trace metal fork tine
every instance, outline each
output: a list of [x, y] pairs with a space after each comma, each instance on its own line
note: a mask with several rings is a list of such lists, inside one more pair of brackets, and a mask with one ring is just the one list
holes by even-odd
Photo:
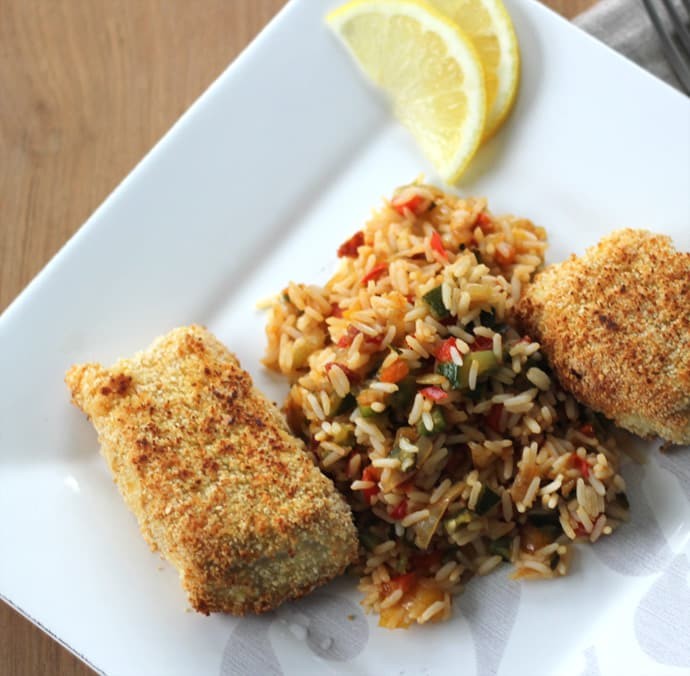
[[683, 4], [685, 5], [686, 10], [690, 15], [690, 0], [683, 0]]
[[679, 15], [672, 0], [662, 0], [662, 1], [666, 8], [670, 17], [677, 37], [687, 51], [686, 60], [690, 60], [690, 31]]
[[679, 82], [685, 91], [690, 95], [690, 66], [684, 59], [683, 55], [670, 37], [655, 7], [650, 0], [642, 0], [646, 10], [659, 36], [665, 55]]

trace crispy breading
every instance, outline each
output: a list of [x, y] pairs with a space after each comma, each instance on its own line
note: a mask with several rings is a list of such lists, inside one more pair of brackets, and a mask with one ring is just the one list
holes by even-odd
[[528, 286], [516, 309], [516, 316], [523, 329], [540, 342], [560, 382], [582, 402], [612, 419], [619, 425], [643, 437], [657, 435], [677, 444], [690, 444], [690, 253], [675, 251], [670, 238], [641, 230], [624, 229], [610, 234], [580, 257], [572, 256], [565, 262], [547, 267]]
[[97, 364], [72, 366], [65, 377], [75, 404], [87, 414], [97, 430], [103, 453], [126, 502], [135, 515], [145, 539], [177, 568], [191, 604], [199, 612], [263, 612], [274, 608], [287, 599], [299, 597], [344, 571], [357, 555], [357, 538], [349, 507], [330, 481], [314, 465], [299, 441], [290, 435], [279, 411], [254, 388], [249, 374], [241, 369], [235, 357], [203, 327], [192, 326], [176, 329], [155, 341], [149, 349], [106, 369]]

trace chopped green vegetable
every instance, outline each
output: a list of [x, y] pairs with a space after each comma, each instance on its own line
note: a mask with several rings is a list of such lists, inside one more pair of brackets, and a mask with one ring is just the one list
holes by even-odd
[[489, 328], [494, 329], [497, 324], [494, 312], [490, 311], [482, 310], [479, 317], [482, 325]]
[[371, 551], [379, 544], [384, 541], [378, 537], [370, 532], [364, 532], [359, 534], [359, 540], [362, 545], [367, 549]]
[[527, 515], [527, 520], [534, 526], [538, 528], [553, 527], [559, 527], [559, 512], [556, 510], [532, 510]]
[[483, 400], [486, 396], [488, 391], [488, 382], [481, 382], [483, 383], [478, 383], [474, 390], [470, 390], [463, 395], [465, 396], [474, 402], [478, 402]]
[[429, 436], [443, 432], [446, 428], [446, 421], [441, 409], [438, 407], [433, 407], [431, 411], [432, 425], [432, 429], [428, 430], [424, 424], [423, 419], [418, 422], [417, 427], [417, 431], [420, 435]]
[[462, 525], [469, 523], [472, 519], [472, 515], [469, 510], [465, 509], [453, 517], [450, 517], [444, 520], [444, 526], [447, 533], [452, 534]]
[[444, 305], [442, 295], [442, 286], [438, 286], [423, 295], [423, 299], [428, 305], [433, 316], [437, 319], [443, 319], [451, 315], [447, 307]]
[[469, 387], [469, 374], [473, 363], [477, 362], [477, 375], [478, 379], [482, 376], [490, 373], [499, 365], [493, 350], [480, 350], [482, 351], [470, 352], [463, 357], [463, 366], [458, 366], [453, 362], [442, 362], [437, 365], [437, 372], [447, 378], [452, 389], [465, 389]]
[[399, 446], [395, 446], [392, 450], [389, 455], [390, 458], [397, 458], [400, 462], [400, 468], [404, 473], [416, 465], [417, 458], [417, 454], [413, 452], [401, 449]]
[[342, 415], [350, 412], [355, 408], [356, 404], [356, 399], [352, 393], [348, 393], [340, 402], [336, 410], [335, 415]]
[[411, 406], [414, 400], [416, 393], [416, 381], [414, 377], [407, 377], [397, 383], [399, 389], [390, 395], [388, 399], [389, 406], [397, 412], [406, 412]]
[[522, 372], [526, 373], [530, 368], [535, 367], [540, 369], [546, 371], [548, 367], [547, 367], [545, 363], [540, 357], [539, 353], [534, 353], [536, 354], [532, 355], [527, 359], [522, 367]]
[[288, 296], [287, 292], [283, 292], [282, 296], [282, 300], [287, 303], [290, 302], [289, 296]]
[[359, 405], [358, 408], [360, 413], [362, 417], [367, 418], [376, 416], [377, 412], [373, 410], [371, 406], [367, 406]]
[[499, 495], [487, 486], [484, 487], [478, 500], [474, 511], [479, 515], [483, 515], [487, 513], [500, 502], [501, 499]]
[[460, 386], [460, 379], [459, 375], [460, 367], [453, 362], [440, 362], [437, 367], [437, 373], [447, 378], [452, 389], [458, 389]]
[[385, 355], [381, 355], [380, 352], [378, 356], [372, 356], [370, 363], [370, 367], [366, 374], [366, 379], [376, 378], [376, 377], [381, 365], [385, 359]]
[[480, 350], [482, 351], [471, 352], [464, 356], [463, 360], [463, 364], [459, 372], [459, 385], [460, 389], [469, 387], [469, 374], [473, 363], [477, 363], [477, 377], [490, 373], [499, 365], [493, 350]]
[[399, 559], [395, 562], [395, 566], [396, 572], [402, 574], [407, 572], [408, 566], [408, 555], [404, 552], [400, 554]]
[[480, 313], [480, 319], [481, 325], [489, 328], [499, 333], [503, 334], [508, 330], [508, 325], [502, 322], [498, 321], [493, 310], [488, 311], [483, 309]]
[[555, 570], [560, 562], [560, 558], [559, 554], [555, 553], [551, 556], [550, 562], [550, 566], [551, 570]]
[[511, 550], [512, 538], [508, 536], [504, 536], [491, 541], [489, 545], [489, 550], [492, 554], [501, 556], [506, 561], [510, 561], [511, 557]]

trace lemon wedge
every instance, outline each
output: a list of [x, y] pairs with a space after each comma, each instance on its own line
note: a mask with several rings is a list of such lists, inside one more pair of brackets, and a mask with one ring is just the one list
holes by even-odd
[[488, 138], [497, 130], [510, 111], [514, 102], [519, 82], [520, 60], [518, 43], [511, 19], [501, 0], [426, 0], [437, 10], [456, 23], [471, 40], [479, 55], [484, 70], [487, 96], [487, 115], [485, 125], [484, 137]]
[[410, 131], [441, 177], [449, 183], [455, 182], [475, 153], [483, 137], [486, 109], [486, 95], [483, 69], [475, 48], [454, 22], [425, 3], [414, 0], [354, 0], [328, 14], [326, 21], [353, 55], [368, 77], [390, 95], [396, 116]]

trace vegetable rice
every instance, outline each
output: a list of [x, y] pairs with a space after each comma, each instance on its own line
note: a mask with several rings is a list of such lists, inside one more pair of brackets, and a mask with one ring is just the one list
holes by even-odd
[[426, 185], [414, 184], [401, 189], [375, 213], [364, 228], [339, 247], [340, 267], [324, 287], [291, 283], [272, 304], [265, 365], [288, 376], [292, 385], [285, 408], [291, 430], [305, 440], [316, 461], [346, 496], [354, 512], [360, 539], [359, 575], [364, 607], [380, 614], [380, 625], [391, 628], [449, 618], [452, 599], [474, 575], [486, 575], [506, 560], [514, 564], [514, 578], [549, 578], [567, 574], [573, 539], [596, 540], [627, 518], [627, 501], [616, 448], [601, 421], [557, 385], [537, 343], [518, 333], [511, 322], [511, 311], [525, 285], [543, 262], [547, 235], [527, 219], [492, 216], [483, 199], [462, 199]]

